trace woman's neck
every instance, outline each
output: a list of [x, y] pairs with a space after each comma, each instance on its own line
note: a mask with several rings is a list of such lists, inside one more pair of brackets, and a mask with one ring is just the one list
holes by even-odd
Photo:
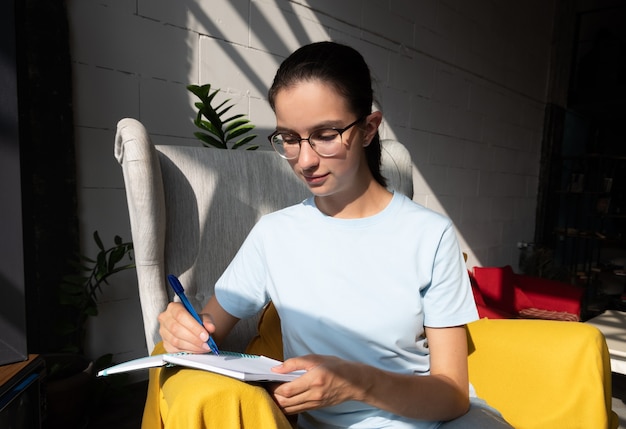
[[316, 195], [315, 200], [317, 208], [326, 215], [337, 218], [349, 219], [353, 219], [369, 217], [375, 215], [383, 210], [388, 205], [392, 198], [393, 194], [373, 179], [362, 190], [354, 190], [352, 194], [343, 193], [320, 197]]

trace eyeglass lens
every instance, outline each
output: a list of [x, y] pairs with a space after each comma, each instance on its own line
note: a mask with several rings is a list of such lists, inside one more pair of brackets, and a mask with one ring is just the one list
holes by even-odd
[[360, 118], [342, 129], [326, 128], [313, 131], [308, 138], [302, 138], [298, 135], [289, 133], [274, 133], [269, 138], [273, 147], [283, 158], [290, 159], [296, 159], [299, 155], [302, 141], [307, 141], [314, 151], [321, 156], [328, 157], [332, 156], [338, 153], [342, 144], [342, 134], [350, 128], [357, 124], [362, 118]]
[[330, 156], [334, 155], [338, 152], [342, 142], [340, 134], [337, 130], [331, 129], [321, 129], [313, 132], [308, 139], [301, 138], [290, 134], [275, 134], [272, 139], [272, 143], [277, 152], [289, 159], [295, 158], [299, 155], [301, 144], [301, 140], [306, 140], [317, 153], [322, 156]]

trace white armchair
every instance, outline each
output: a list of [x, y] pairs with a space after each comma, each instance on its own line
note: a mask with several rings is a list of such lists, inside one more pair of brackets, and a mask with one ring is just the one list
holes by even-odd
[[[272, 151], [223, 150], [203, 147], [164, 145], [153, 145], [145, 128], [136, 120], [127, 117], [118, 123], [115, 144], [115, 155], [122, 168], [126, 189], [146, 342], [150, 353], [159, 339], [157, 316], [173, 297], [166, 281], [167, 273], [179, 275], [193, 306], [200, 309], [213, 293], [213, 286], [236, 252], [252, 227], [262, 215], [299, 202], [311, 194], [304, 185], [297, 179], [287, 162]], [[413, 193], [411, 157], [405, 147], [397, 141], [385, 140], [383, 144], [383, 173], [393, 189], [411, 197]], [[243, 351], [257, 329], [257, 318], [239, 322], [223, 348], [233, 350]]]
[[[172, 273], [180, 276], [192, 304], [199, 310], [213, 293], [213, 286], [252, 227], [263, 214], [297, 203], [310, 193], [292, 172], [287, 162], [271, 151], [221, 150], [201, 147], [153, 145], [144, 127], [135, 119], [122, 119], [118, 125], [115, 146], [115, 155], [122, 167], [126, 188], [147, 346], [150, 352], [159, 339], [157, 316], [173, 297], [166, 283], [166, 275]], [[470, 379], [481, 397], [497, 407], [514, 427], [530, 429], [552, 427], [583, 428], [617, 428], [617, 417], [611, 410], [611, 382], [608, 350], [601, 332], [587, 325], [571, 322], [484, 319], [468, 325]], [[409, 196], [413, 195], [411, 158], [405, 147], [396, 141], [383, 141], [383, 173], [392, 188]], [[276, 314], [265, 318], [260, 330], [266, 334], [255, 339], [256, 350], [267, 354], [270, 343], [281, 355], [280, 323]], [[227, 350], [243, 351], [257, 331], [257, 317], [239, 323], [222, 347]], [[161, 419], [159, 384], [155, 383], [150, 389], [144, 418], [149, 427], [159, 427]]]

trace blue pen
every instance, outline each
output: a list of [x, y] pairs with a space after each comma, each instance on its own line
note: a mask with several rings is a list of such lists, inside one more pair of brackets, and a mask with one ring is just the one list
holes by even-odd
[[[187, 298], [184, 292], [184, 288], [176, 276], [170, 274], [167, 278], [173, 290], [177, 294], [181, 301], [184, 306], [191, 315], [203, 326], [202, 320], [197, 313]], [[209, 334], [209, 338], [207, 342], [211, 350], [215, 355], [219, 355], [219, 351], [217, 345]]]

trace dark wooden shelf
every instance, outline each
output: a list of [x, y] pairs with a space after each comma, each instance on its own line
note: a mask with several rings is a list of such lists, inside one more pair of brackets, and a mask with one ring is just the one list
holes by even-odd
[[45, 406], [43, 396], [42, 387], [46, 372], [44, 359], [37, 355], [29, 355], [28, 360], [0, 366], [0, 422], [14, 422], [19, 415], [23, 421], [19, 427], [27, 429], [36, 429], [40, 428], [45, 417]]

